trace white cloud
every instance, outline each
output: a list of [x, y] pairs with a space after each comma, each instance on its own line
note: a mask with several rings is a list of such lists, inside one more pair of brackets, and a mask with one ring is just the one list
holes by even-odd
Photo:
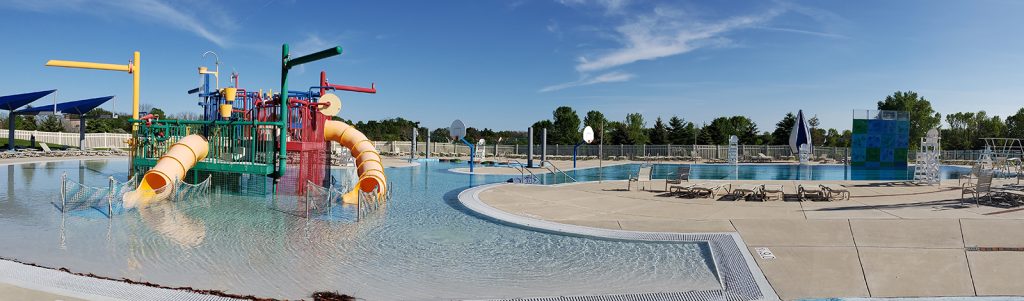
[[553, 85], [545, 87], [539, 90], [539, 92], [548, 92], [560, 90], [573, 87], [585, 86], [602, 83], [618, 82], [622, 82], [630, 80], [636, 76], [633, 74], [620, 72], [619, 70], [606, 73], [594, 77], [590, 77], [587, 75], [583, 75], [580, 79], [576, 81]]
[[[42, 1], [28, 0], [13, 0], [0, 3], [3, 6], [42, 13], [69, 12], [121, 18], [126, 16], [141, 21], [154, 23], [190, 32], [221, 47], [230, 47], [232, 44], [224, 34], [219, 33], [220, 29], [228, 29], [237, 28], [237, 24], [224, 14], [212, 14], [206, 18], [199, 18], [195, 13], [177, 8], [160, 0], [122, 0], [118, 1], [88, 0]], [[206, 19], [216, 20], [216, 25], [205, 21]], [[213, 12], [220, 11], [215, 9], [207, 9]], [[203, 5], [204, 9], [210, 7]]]
[[763, 23], [780, 14], [782, 10], [771, 10], [763, 14], [759, 15], [732, 17], [718, 22], [707, 23], [694, 21], [688, 22], [680, 22], [673, 14], [663, 11], [635, 18], [624, 23], [616, 28], [617, 38], [622, 42], [622, 47], [589, 57], [580, 57], [576, 69], [581, 72], [587, 72], [607, 69], [645, 60], [651, 60], [686, 53], [706, 45], [715, 44], [707, 42], [717, 39], [719, 44], [722, 40], [721, 35], [731, 31], [752, 26]]

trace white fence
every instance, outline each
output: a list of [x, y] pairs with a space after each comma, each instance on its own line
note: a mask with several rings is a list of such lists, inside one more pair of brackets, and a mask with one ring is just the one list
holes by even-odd
[[[18, 130], [15, 131], [15, 138], [28, 141], [34, 136], [37, 143], [42, 142], [50, 144], [57, 144], [78, 147], [80, 146], [80, 133], [49, 132]], [[131, 134], [95, 133], [86, 133], [84, 143], [85, 148], [128, 148], [126, 141], [131, 138]]]

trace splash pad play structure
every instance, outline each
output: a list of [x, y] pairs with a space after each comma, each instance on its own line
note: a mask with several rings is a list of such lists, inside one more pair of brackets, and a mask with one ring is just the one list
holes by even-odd
[[[202, 113], [199, 120], [178, 120], [152, 114], [139, 114], [139, 52], [128, 65], [118, 65], [71, 61], [51, 60], [46, 66], [121, 71], [133, 74], [133, 124], [132, 137], [128, 142], [131, 152], [129, 185], [136, 188], [107, 199], [121, 198], [123, 208], [129, 209], [172, 198], [183, 185], [208, 185], [210, 191], [243, 195], [306, 195], [307, 190], [316, 186], [341, 193], [326, 194], [337, 200], [327, 200], [328, 204], [336, 202], [358, 206], [365, 202], [379, 204], [388, 198], [387, 182], [381, 157], [371, 141], [354, 127], [339, 121], [329, 120], [341, 111], [341, 99], [333, 91], [376, 93], [375, 85], [369, 88], [330, 84], [325, 72], [321, 72], [319, 82], [307, 90], [289, 90], [288, 73], [291, 68], [341, 54], [343, 48], [335, 47], [300, 57], [290, 57], [288, 44], [282, 46], [281, 80], [278, 92], [246, 89], [239, 86], [239, 75], [233, 72], [231, 86], [220, 88], [218, 57], [215, 70], [199, 66], [201, 85], [187, 93], [198, 97]], [[348, 149], [355, 162], [356, 180], [340, 181], [330, 176], [332, 141]], [[67, 191], [62, 189], [62, 209], [67, 206]]]

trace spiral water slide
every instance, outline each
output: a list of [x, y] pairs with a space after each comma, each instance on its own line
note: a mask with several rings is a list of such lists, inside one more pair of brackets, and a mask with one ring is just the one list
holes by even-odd
[[343, 203], [358, 204], [358, 191], [369, 192], [376, 190], [377, 196], [381, 198], [386, 194], [386, 180], [380, 155], [365, 135], [348, 124], [338, 121], [329, 120], [325, 122], [324, 127], [325, 140], [334, 141], [349, 149], [356, 161], [358, 180], [356, 188], [345, 194], [343, 198]]
[[166, 189], [161, 189], [169, 185], [173, 185], [175, 180], [181, 180], [190, 169], [194, 167], [196, 163], [204, 159], [208, 155], [209, 146], [206, 139], [198, 135], [189, 135], [177, 141], [168, 150], [143, 177], [137, 189], [124, 195], [124, 208], [132, 208], [140, 205], [144, 205], [152, 201], [160, 199]]

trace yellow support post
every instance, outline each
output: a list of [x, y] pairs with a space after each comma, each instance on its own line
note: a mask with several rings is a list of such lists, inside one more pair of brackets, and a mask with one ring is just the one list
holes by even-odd
[[[58, 60], [49, 60], [45, 65], [47, 66], [71, 68], [90, 69], [126, 72], [133, 75], [133, 96], [132, 119], [139, 120], [140, 76], [140, 51], [135, 51], [131, 62], [126, 65], [86, 62]], [[132, 132], [133, 136], [136, 134], [138, 125], [133, 123]], [[130, 169], [129, 177], [133, 173]]]

